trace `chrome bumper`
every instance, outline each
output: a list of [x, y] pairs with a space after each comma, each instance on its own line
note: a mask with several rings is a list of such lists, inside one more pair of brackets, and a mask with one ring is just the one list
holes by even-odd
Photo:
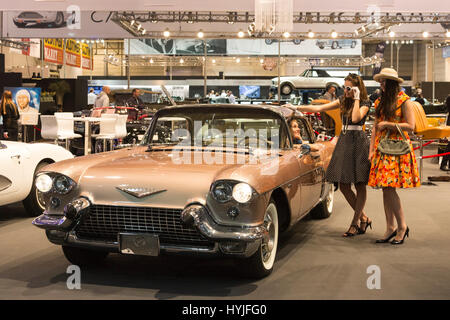
[[[215, 223], [208, 213], [205, 207], [198, 205], [190, 205], [182, 212], [180, 217], [183, 224], [187, 226], [196, 228], [200, 234], [215, 244], [214, 248], [207, 248], [187, 246], [169, 246], [161, 244], [160, 250], [171, 252], [213, 253], [221, 251], [226, 254], [248, 257], [254, 253], [258, 249], [262, 239], [268, 236], [268, 231], [263, 225], [254, 227], [223, 226]], [[75, 226], [85, 214], [89, 214], [89, 206], [85, 203], [81, 206], [72, 206], [76, 209], [70, 210], [65, 210], [65, 216], [48, 215], [46, 212], [32, 221], [33, 225], [48, 231], [47, 235], [52, 243], [63, 245], [70, 245], [119, 252], [119, 243], [94, 240], [87, 240], [78, 238], [73, 230]], [[234, 249], [226, 249], [240, 244], [241, 251]], [[70, 204], [76, 203], [77, 199]]]

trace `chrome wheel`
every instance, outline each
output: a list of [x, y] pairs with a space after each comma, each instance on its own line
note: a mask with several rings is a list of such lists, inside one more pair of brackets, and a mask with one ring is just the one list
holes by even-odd
[[266, 270], [270, 270], [273, 266], [275, 259], [277, 249], [278, 235], [278, 216], [276, 207], [274, 203], [270, 203], [267, 208], [265, 214], [264, 221], [264, 225], [268, 232], [266, 236], [263, 239], [261, 245], [261, 256], [264, 267]]
[[45, 210], [45, 202], [44, 197], [42, 192], [38, 191], [37, 187], [36, 190], [36, 197], [37, 203], [40, 209], [43, 211]]
[[292, 90], [293, 89], [289, 86], [291, 85], [283, 85], [281, 89], [282, 94], [287, 95], [291, 94]]

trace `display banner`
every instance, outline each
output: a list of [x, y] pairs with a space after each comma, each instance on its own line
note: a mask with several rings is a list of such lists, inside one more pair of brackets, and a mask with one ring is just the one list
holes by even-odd
[[64, 62], [63, 49], [64, 48], [63, 39], [51, 39], [47, 38], [45, 39], [44, 40], [44, 60], [48, 62], [59, 64], [63, 64]]
[[81, 65], [81, 54], [80, 49], [81, 51], [80, 43], [77, 43], [76, 40], [72, 39], [67, 39], [66, 42], [65, 52], [66, 56], [65, 63], [70, 66], [76, 67], [80, 67]]
[[10, 48], [10, 52], [29, 56], [37, 58], [41, 58], [41, 50], [40, 39], [20, 38], [13, 38], [12, 41], [23, 42], [30, 44], [27, 50], [22, 50], [18, 49]]
[[[338, 56], [342, 55], [347, 56], [360, 56], [362, 52], [362, 41], [357, 39], [333, 39], [309, 40], [294, 39], [290, 40], [282, 40], [280, 47], [281, 55], [310, 56]], [[254, 55], [258, 56], [263, 55], [267, 56], [274, 55], [278, 55], [278, 39], [211, 39], [206, 41], [206, 47], [207, 55]], [[130, 39], [130, 55], [158, 54], [179, 55], [204, 55], [204, 41], [196, 39]], [[125, 46], [126, 53], [128, 49], [128, 45], [126, 41]]]
[[81, 58], [81, 65], [83, 69], [85, 69], [89, 70], [93, 69], [91, 57], [91, 50], [89, 44], [83, 43], [81, 45], [81, 53], [82, 51]]

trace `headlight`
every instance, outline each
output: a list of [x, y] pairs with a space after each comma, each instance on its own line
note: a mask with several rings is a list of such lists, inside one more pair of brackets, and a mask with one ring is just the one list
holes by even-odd
[[235, 200], [240, 203], [247, 203], [251, 198], [253, 193], [252, 189], [248, 184], [244, 183], [239, 183], [234, 186], [233, 190], [232, 195]]
[[55, 189], [55, 191], [61, 194], [66, 194], [71, 191], [75, 183], [69, 178], [63, 175], [58, 175], [54, 180], [53, 185]]
[[231, 199], [233, 192], [232, 186], [226, 182], [219, 182], [213, 187], [212, 192], [212, 194], [215, 200], [222, 203], [229, 201]]
[[36, 178], [35, 185], [38, 190], [43, 193], [45, 193], [49, 192], [52, 188], [53, 181], [51, 177], [49, 175], [45, 174], [41, 174]]

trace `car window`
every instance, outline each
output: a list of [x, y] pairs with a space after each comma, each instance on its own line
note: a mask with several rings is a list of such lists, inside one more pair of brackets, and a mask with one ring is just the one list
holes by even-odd
[[312, 70], [314, 71], [311, 71], [311, 77], [318, 77], [318, 74], [316, 70]]
[[322, 70], [317, 70], [318, 76], [321, 77], [330, 77], [330, 76], [326, 71]]
[[300, 129], [300, 133], [302, 138], [303, 143], [307, 143], [306, 144], [313, 142], [312, 141], [306, 122], [306, 120], [301, 118], [298, 118], [297, 121]]

